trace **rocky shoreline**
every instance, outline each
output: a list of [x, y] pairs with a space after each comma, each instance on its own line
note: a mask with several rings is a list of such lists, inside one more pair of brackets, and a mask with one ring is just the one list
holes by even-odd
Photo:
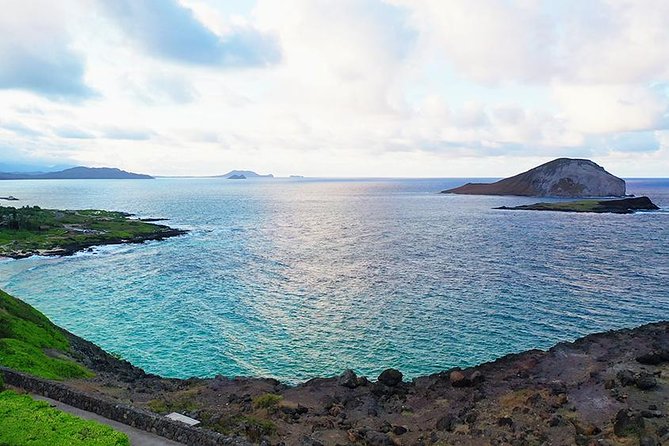
[[110, 355], [95, 345], [69, 333], [73, 358], [97, 373], [94, 378], [67, 381], [67, 385], [101, 399], [161, 413], [179, 412], [200, 420], [203, 427], [226, 435], [265, 445], [549, 445], [663, 445], [669, 441], [669, 322], [659, 322], [638, 327], [590, 335], [573, 342], [560, 343], [547, 351], [534, 350], [505, 356], [495, 361], [464, 369], [456, 368], [406, 381], [399, 370], [387, 369], [374, 381], [347, 370], [338, 377], [313, 379], [292, 388], [272, 379], [253, 378], [169, 379], [149, 374], [127, 362]]
[[84, 242], [64, 245], [51, 249], [41, 249], [10, 252], [2, 254], [0, 258], [4, 257], [15, 259], [22, 259], [37, 255], [40, 256], [71, 256], [79, 252], [83, 252], [91, 249], [97, 246], [127, 244], [134, 244], [143, 243], [149, 241], [161, 241], [171, 237], [175, 237], [187, 234], [187, 230], [177, 229], [161, 225], [155, 225], [161, 228], [154, 233], [150, 234], [142, 234], [127, 238], [119, 238]]
[[660, 208], [656, 205], [647, 197], [633, 197], [621, 199], [609, 200], [583, 200], [564, 202], [549, 203], [545, 202], [511, 207], [503, 206], [495, 208], [501, 210], [522, 210], [545, 211], [570, 212], [583, 213], [605, 213], [630, 214], [639, 211], [646, 211], [659, 210]]
[[97, 210], [68, 210], [42, 209], [38, 207], [0, 207], [0, 257], [20, 259], [35, 255], [46, 256], [69, 256], [96, 246], [135, 243], [141, 243], [154, 240], [161, 240], [186, 234], [187, 230], [179, 229], [155, 223], [166, 220], [156, 218], [134, 219], [131, 213]]

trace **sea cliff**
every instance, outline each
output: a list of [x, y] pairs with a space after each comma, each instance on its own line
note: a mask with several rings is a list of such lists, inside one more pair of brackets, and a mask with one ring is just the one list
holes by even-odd
[[[59, 358], [76, 364], [95, 375], [82, 374], [51, 385], [48, 381], [26, 378], [25, 374], [5, 372], [9, 382], [34, 392], [66, 396], [72, 404], [85, 404], [87, 410], [116, 414], [141, 427], [159, 426], [164, 435], [182, 435], [182, 439], [198, 439], [194, 444], [331, 445], [417, 445], [440, 444], [477, 445], [505, 444], [605, 445], [626, 444], [661, 445], [669, 441], [667, 415], [669, 396], [669, 322], [660, 322], [639, 327], [590, 335], [572, 342], [560, 343], [547, 351], [533, 350], [505, 356], [493, 362], [463, 369], [457, 368], [405, 381], [400, 370], [388, 369], [374, 379], [358, 376], [349, 369], [337, 377], [315, 378], [292, 388], [272, 379], [217, 376], [213, 378], [170, 379], [149, 374], [114, 355], [110, 355], [95, 345], [55, 326], [17, 299], [4, 295], [6, 308], [20, 308], [12, 314], [31, 318], [59, 339], [64, 336], [68, 342], [60, 344]], [[183, 428], [150, 416], [148, 410], [159, 415], [174, 411], [202, 420], [202, 428]]]

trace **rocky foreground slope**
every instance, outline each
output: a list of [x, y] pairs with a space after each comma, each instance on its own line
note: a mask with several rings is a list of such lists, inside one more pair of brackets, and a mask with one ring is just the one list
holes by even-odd
[[[65, 385], [81, 394], [88, 410], [131, 406], [161, 414], [178, 412], [202, 421], [202, 428], [225, 434], [203, 444], [326, 445], [631, 445], [655, 446], [669, 444], [669, 321], [639, 327], [590, 335], [571, 343], [561, 343], [547, 351], [534, 350], [502, 357], [496, 361], [465, 369], [453, 369], [407, 381], [399, 370], [387, 369], [372, 381], [349, 370], [334, 378], [316, 378], [292, 388], [272, 379], [215, 377], [210, 379], [169, 379], [150, 374], [55, 325], [28, 305], [0, 292], [0, 365], [45, 377], [55, 373]], [[43, 351], [23, 344], [43, 345]], [[119, 419], [132, 423], [132, 417]], [[26, 380], [13, 380], [17, 385]]]
[[501, 358], [493, 362], [462, 370], [454, 369], [406, 382], [398, 370], [387, 369], [373, 382], [348, 370], [338, 377], [313, 379], [295, 387], [288, 387], [272, 379], [228, 378], [177, 380], [148, 375], [128, 363], [111, 357], [92, 344], [71, 335], [74, 357], [98, 374], [95, 378], [69, 381], [69, 385], [96, 395], [163, 413], [177, 411], [201, 420], [206, 428], [269, 445], [669, 445], [669, 321], [630, 329], [590, 335], [571, 343], [561, 343], [547, 351], [534, 350]]
[[578, 159], [560, 158], [534, 168], [526, 172], [492, 183], [469, 183], [459, 187], [443, 191], [442, 193], [477, 195], [506, 195], [577, 198], [582, 197], [597, 197], [624, 196], [626, 189], [625, 181], [609, 173], [600, 166], [590, 160]]

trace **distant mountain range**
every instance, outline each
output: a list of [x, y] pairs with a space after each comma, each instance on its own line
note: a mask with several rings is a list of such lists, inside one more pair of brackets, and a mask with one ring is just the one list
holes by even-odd
[[234, 177], [234, 179], [262, 178], [271, 178], [275, 177], [271, 174], [261, 175], [255, 172], [246, 170], [233, 170], [225, 174], [214, 176], [216, 178], [227, 178]]
[[153, 179], [153, 177], [148, 175], [132, 173], [115, 168], [94, 168], [80, 166], [54, 172], [15, 173], [8, 173], [0, 172], [0, 180], [46, 179]]

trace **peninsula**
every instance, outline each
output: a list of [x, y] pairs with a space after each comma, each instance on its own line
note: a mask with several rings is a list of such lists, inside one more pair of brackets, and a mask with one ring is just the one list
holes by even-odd
[[542, 203], [537, 203], [529, 205], [523, 205], [512, 207], [503, 206], [494, 209], [509, 210], [525, 210], [548, 211], [591, 213], [606, 213], [629, 214], [641, 210], [658, 210], [659, 208], [647, 197], [635, 197], [616, 200], [584, 200], [564, 202]]
[[153, 179], [153, 177], [143, 174], [132, 173], [115, 168], [110, 168], [104, 167], [98, 168], [79, 166], [60, 171], [52, 172], [18, 173], [12, 173], [0, 172], [0, 180], [55, 179]]
[[97, 210], [63, 210], [43, 209], [37, 206], [17, 208], [0, 206], [0, 257], [23, 258], [35, 255], [53, 256], [58, 255], [70, 255], [94, 246], [114, 244], [139, 243], [150, 240], [162, 240], [167, 238], [185, 234], [186, 231], [131, 218], [128, 213]]
[[443, 191], [442, 193], [464, 194], [471, 195], [505, 195], [576, 198], [591, 197], [621, 197], [625, 195], [626, 187], [624, 180], [614, 176], [592, 161], [584, 159], [559, 158], [512, 177], [506, 178], [494, 183], [468, 183], [459, 187]]

